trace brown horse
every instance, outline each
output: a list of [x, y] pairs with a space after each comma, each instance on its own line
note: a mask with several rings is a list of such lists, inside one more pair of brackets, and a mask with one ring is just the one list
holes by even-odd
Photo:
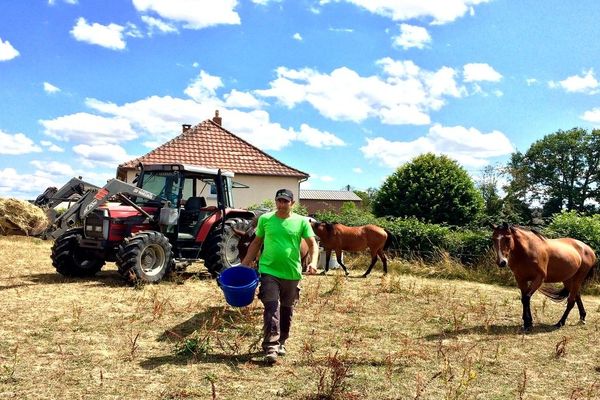
[[338, 263], [343, 269], [346, 275], [349, 274], [346, 267], [341, 260], [342, 251], [362, 251], [369, 248], [372, 257], [370, 265], [362, 277], [367, 277], [377, 261], [377, 257], [381, 258], [383, 265], [384, 274], [387, 274], [387, 258], [384, 252], [389, 246], [392, 236], [387, 231], [380, 227], [375, 225], [367, 225], [354, 227], [350, 227], [337, 223], [313, 222], [311, 224], [314, 232], [320, 239], [320, 245], [325, 249], [326, 253], [325, 267], [323, 274], [327, 273], [329, 267], [329, 263], [332, 251], [335, 251]]
[[[521, 293], [521, 300], [523, 307], [524, 330], [530, 330], [532, 326], [532, 319], [530, 307], [531, 296], [538, 290], [555, 301], [561, 301], [567, 298], [567, 304], [565, 312], [555, 326], [560, 327], [564, 325], [571, 310], [576, 302], [578, 308], [581, 322], [585, 323], [586, 313], [581, 299], [580, 292], [583, 282], [591, 278], [593, 269], [596, 263], [596, 256], [594, 252], [589, 246], [578, 240], [570, 238], [549, 239], [538, 233], [504, 223], [501, 227], [492, 225], [493, 230], [492, 237], [494, 249], [497, 257], [497, 264], [501, 267], [509, 266], [513, 273]], [[555, 283], [562, 282], [565, 286], [561, 289], [540, 286], [544, 283]]]

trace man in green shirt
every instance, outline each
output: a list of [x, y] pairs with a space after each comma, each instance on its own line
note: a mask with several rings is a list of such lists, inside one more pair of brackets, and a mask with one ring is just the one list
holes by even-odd
[[279, 189], [275, 197], [277, 210], [261, 215], [258, 221], [255, 238], [250, 245], [242, 264], [251, 265], [264, 243], [258, 266], [261, 283], [258, 296], [264, 305], [263, 322], [263, 338], [262, 347], [265, 352], [265, 360], [269, 363], [275, 363], [278, 355], [285, 355], [285, 342], [288, 338], [293, 314], [293, 308], [299, 298], [299, 283], [302, 278], [302, 270], [300, 258], [300, 248], [301, 240], [306, 240], [312, 258], [307, 268], [307, 274], [315, 274], [318, 257], [318, 249], [311, 226], [305, 217], [296, 214], [291, 211], [294, 201], [293, 193], [287, 189]]

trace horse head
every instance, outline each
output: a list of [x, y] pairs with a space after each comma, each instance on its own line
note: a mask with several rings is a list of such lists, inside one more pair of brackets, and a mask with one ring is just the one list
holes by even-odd
[[320, 239], [324, 240], [328, 240], [331, 236], [333, 233], [333, 224], [328, 222], [322, 222], [314, 221], [316, 222], [311, 222], [311, 224], [313, 231]]
[[496, 254], [496, 261], [499, 267], [507, 267], [510, 253], [514, 248], [515, 244], [513, 229], [508, 223], [505, 222], [501, 225], [491, 225], [492, 231], [492, 239], [494, 250]]

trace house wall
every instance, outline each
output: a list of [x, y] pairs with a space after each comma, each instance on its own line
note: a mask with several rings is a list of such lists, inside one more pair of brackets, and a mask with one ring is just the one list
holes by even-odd
[[307, 208], [309, 216], [318, 211], [323, 211], [327, 210], [335, 212], [339, 212], [341, 208], [344, 203], [350, 202], [354, 203], [357, 207], [361, 207], [361, 201], [350, 201], [328, 200], [302, 199], [301, 202], [302, 205]]
[[233, 188], [234, 203], [237, 208], [246, 208], [249, 206], [259, 204], [266, 200], [273, 200], [277, 189], [286, 188], [292, 191], [297, 202], [299, 193], [299, 177], [293, 177], [263, 176], [252, 175], [236, 174], [232, 180], [248, 186], [250, 188]]

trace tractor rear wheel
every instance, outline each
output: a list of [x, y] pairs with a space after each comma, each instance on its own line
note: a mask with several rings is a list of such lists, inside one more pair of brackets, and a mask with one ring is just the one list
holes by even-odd
[[79, 247], [79, 239], [82, 237], [83, 231], [80, 227], [66, 232], [55, 240], [51, 254], [52, 263], [58, 273], [64, 276], [73, 277], [85, 277], [92, 276], [99, 272], [105, 263], [101, 255], [91, 250]]
[[245, 231], [250, 227], [250, 221], [242, 218], [230, 218], [224, 222], [225, 226], [222, 232], [220, 223], [215, 225], [212, 231], [207, 238], [203, 247], [203, 254], [204, 264], [213, 277], [217, 277], [222, 271], [233, 266], [240, 265], [241, 261], [239, 257], [238, 245], [239, 237], [233, 231], [234, 228]]
[[161, 233], [154, 231], [140, 231], [129, 237], [120, 245], [116, 256], [118, 269], [121, 275], [131, 283], [135, 283], [139, 281], [151, 283], [159, 282], [171, 269], [174, 263], [172, 250], [172, 246], [166, 237]]

